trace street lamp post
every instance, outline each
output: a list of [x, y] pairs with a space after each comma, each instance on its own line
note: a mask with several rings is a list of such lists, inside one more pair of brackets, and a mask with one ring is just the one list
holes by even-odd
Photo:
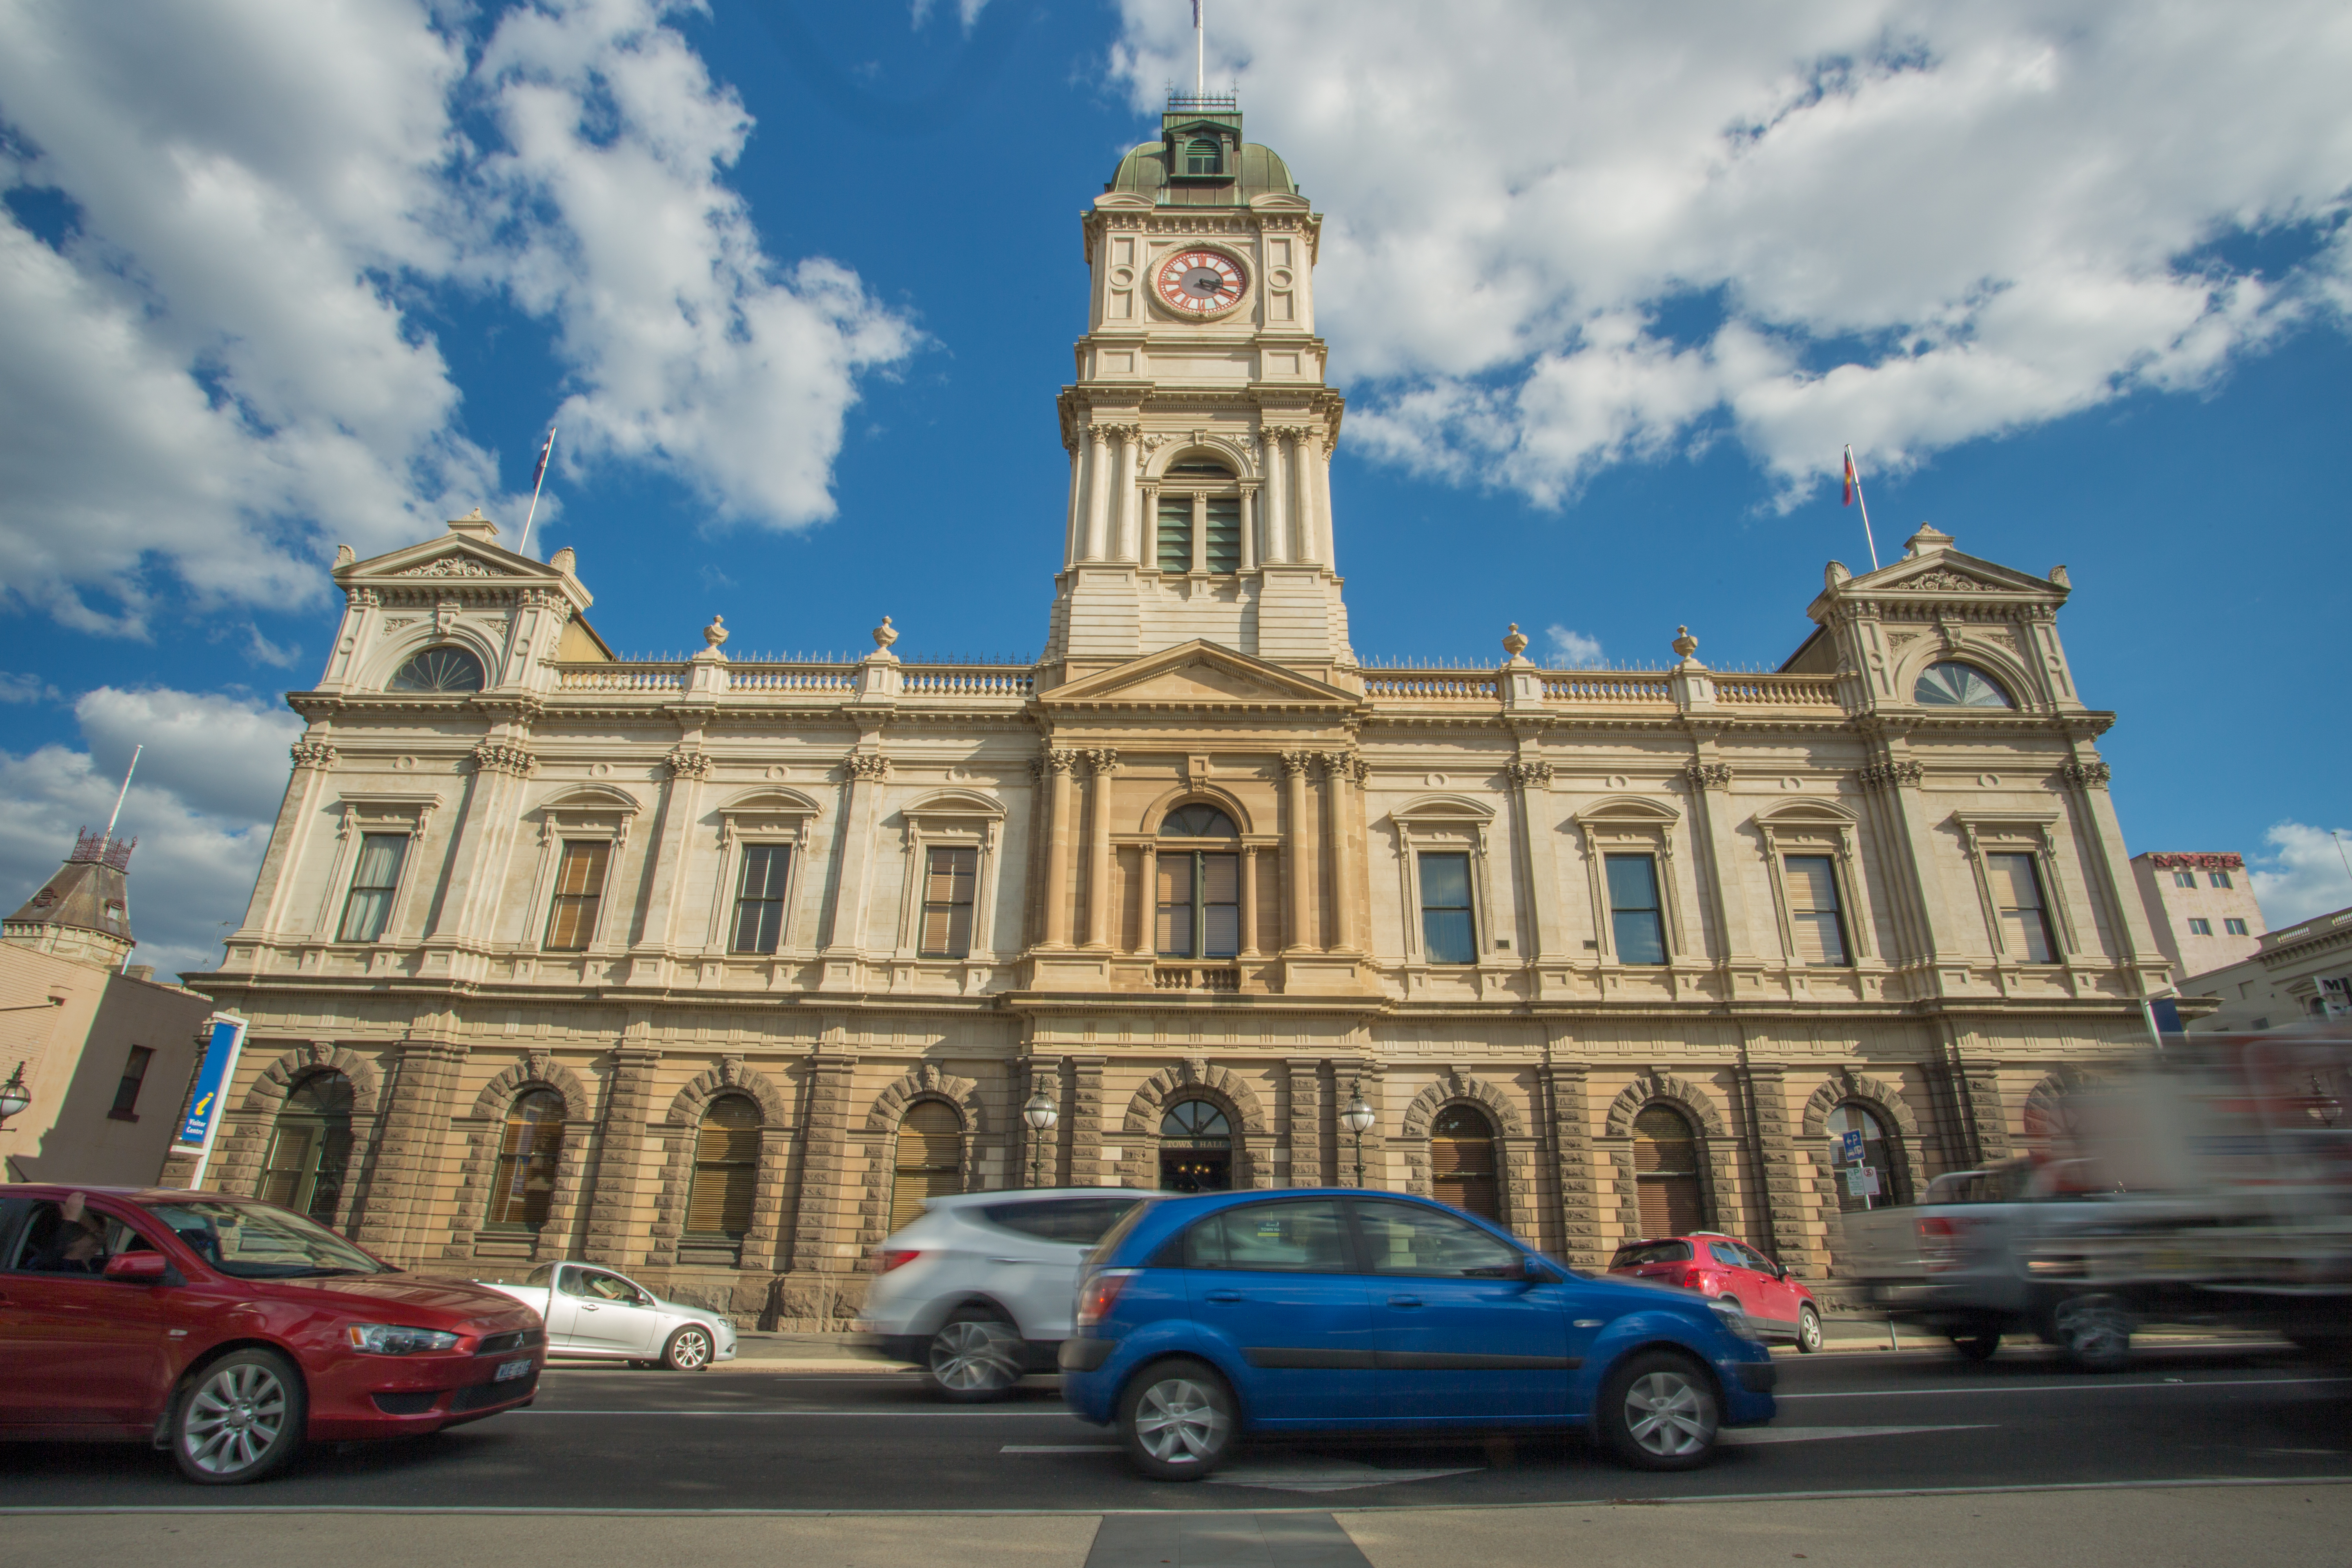
[[1059, 1119], [1057, 1108], [1040, 1084], [1024, 1106], [1022, 1114], [1033, 1135], [1032, 1189], [1040, 1186], [1044, 1135], [1055, 1126]]
[[20, 1062], [5, 1084], [0, 1084], [0, 1126], [5, 1126], [7, 1120], [26, 1109], [31, 1098], [24, 1080], [25, 1063]]
[[1359, 1083], [1351, 1084], [1350, 1100], [1340, 1119], [1354, 1136], [1354, 1184], [1360, 1189], [1364, 1184], [1364, 1170], [1362, 1148], [1363, 1136], [1376, 1120], [1376, 1113], [1361, 1096]]

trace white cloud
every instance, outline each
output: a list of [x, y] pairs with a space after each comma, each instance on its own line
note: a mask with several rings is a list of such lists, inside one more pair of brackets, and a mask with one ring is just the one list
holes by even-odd
[[[2047, 421], [2140, 388], [2192, 389], [2302, 319], [2352, 303], [2352, 235], [2342, 229], [2297, 268], [2264, 277], [2223, 260], [2212, 243], [2239, 231], [2326, 233], [2352, 189], [2352, 129], [2339, 85], [2352, 68], [2352, 11], [2321, 3], [2279, 5], [2254, 25], [2229, 7], [2129, 8], [2045, 1], [1813, 0], [1783, 5], [1563, 7], [1542, 0], [1468, 0], [1444, 8], [1395, 0], [1303, 0], [1283, 6], [1219, 7], [1209, 33], [1213, 79], [1239, 84], [1253, 138], [1275, 146], [1326, 215], [1318, 324], [1333, 341], [1336, 374], [1361, 382], [1349, 428], [1381, 456], [1456, 480], [1505, 484], [1554, 505], [1601, 466], [1685, 449], [1728, 427], [1790, 500], [1834, 474], [1845, 441], [1882, 472], [1969, 439]], [[1187, 13], [1154, 0], [1123, 0], [1124, 33], [1112, 64], [1143, 110], [1192, 63]]]
[[[143, 634], [152, 600], [174, 575], [203, 601], [284, 605], [319, 598], [331, 545], [349, 541], [364, 553], [421, 536], [475, 504], [519, 515], [492, 456], [464, 433], [460, 394], [419, 307], [451, 290], [491, 290], [554, 322], [574, 382], [572, 455], [653, 463], [683, 476], [731, 514], [789, 528], [829, 513], [830, 462], [861, 372], [908, 352], [910, 333], [836, 263], [780, 264], [764, 253], [740, 201], [717, 181], [740, 149], [750, 121], [664, 19], [684, 6], [643, 0], [556, 0], [506, 14], [470, 71], [467, 40], [440, 23], [460, 9], [421, 0], [231, 0], [105, 6], [21, 0], [0, 10], [0, 182], [72, 213], [58, 244], [0, 212], [0, 601], [89, 630]], [[452, 118], [457, 103], [488, 106], [513, 144], [478, 148]]]
[[129, 691], [102, 688], [82, 696], [75, 707], [89, 752], [52, 743], [23, 755], [0, 751], [0, 793], [11, 805], [0, 816], [0, 908], [13, 910], [46, 879], [71, 849], [77, 830], [106, 826], [133, 742], [146, 744], [116, 831], [140, 841], [131, 862], [131, 911], [140, 963], [153, 963], [163, 976], [217, 964], [221, 939], [244, 912], [286, 782], [285, 749], [303, 729], [298, 717], [271, 704], [159, 689]]
[[1564, 668], [1599, 668], [1604, 656], [1600, 640], [1559, 624], [1552, 624], [1547, 630], [1553, 667]]
[[[961, 26], [967, 35], [971, 33], [989, 0], [958, 0], [957, 7]], [[936, 5], [936, 0], [911, 0], [911, 18], [913, 26], [919, 30], [928, 21]]]
[[2275, 931], [2317, 915], [2352, 906], [2352, 876], [2328, 830], [2291, 821], [2275, 823], [2264, 835], [2266, 851], [2253, 856], [2251, 868], [2254, 889], [2262, 904], [2264, 921]]
[[40, 676], [29, 673], [0, 672], [0, 704], [17, 705], [60, 700], [58, 689]]

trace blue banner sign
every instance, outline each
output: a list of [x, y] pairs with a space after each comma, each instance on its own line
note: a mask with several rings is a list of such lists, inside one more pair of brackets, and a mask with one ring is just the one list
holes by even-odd
[[230, 1085], [246, 1031], [246, 1021], [216, 1016], [212, 1022], [210, 1036], [187, 1115], [176, 1141], [180, 1147], [194, 1150], [205, 1148], [217, 1124], [221, 1102]]

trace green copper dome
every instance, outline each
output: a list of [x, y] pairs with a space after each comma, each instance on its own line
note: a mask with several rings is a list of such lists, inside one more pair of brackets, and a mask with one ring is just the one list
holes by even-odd
[[1245, 206], [1256, 196], [1271, 193], [1296, 195], [1298, 190], [1283, 160], [1268, 147], [1242, 141], [1242, 116], [1232, 99], [1176, 99], [1171, 100], [1159, 140], [1139, 144], [1125, 155], [1106, 191], [1139, 196], [1162, 205]]

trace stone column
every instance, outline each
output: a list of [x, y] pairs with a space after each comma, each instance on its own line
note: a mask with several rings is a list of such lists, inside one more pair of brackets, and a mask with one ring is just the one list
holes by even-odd
[[660, 1051], [650, 1047], [623, 1045], [614, 1050], [605, 1089], [603, 1115], [595, 1131], [584, 1252], [587, 1260], [621, 1268], [633, 1267], [642, 1260], [636, 1250], [646, 1230], [635, 1214], [637, 1182]]
[[1327, 1063], [1317, 1058], [1293, 1058], [1285, 1062], [1288, 1109], [1286, 1142], [1288, 1160], [1286, 1185], [1304, 1187], [1326, 1185], [1324, 1130], [1330, 1108], [1322, 1079]]
[[[322, 738], [329, 732], [326, 725], [314, 725], [290, 749], [293, 766], [245, 921], [245, 931], [287, 935], [310, 934], [295, 914], [289, 901], [303, 882], [299, 873], [312, 826], [319, 816], [315, 806], [339, 758], [337, 749]], [[332, 900], [331, 891], [321, 920], [329, 925], [320, 935], [334, 936], [331, 922], [340, 918], [341, 907]]]
[[1327, 568], [1336, 572], [1336, 541], [1329, 486], [1330, 452], [1318, 435], [1310, 443], [1312, 471], [1312, 498], [1317, 519], [1320, 559]]
[[[457, 1078], [468, 1053], [465, 1046], [436, 1037], [410, 1037], [400, 1043], [395, 1059], [395, 1079], [377, 1118], [375, 1146], [352, 1224], [353, 1238], [399, 1264], [413, 1265], [440, 1251], [451, 1221], [434, 1211], [445, 1184], [439, 1180], [452, 1110], [450, 1103]], [[345, 1180], [358, 1176], [362, 1151], [353, 1148]]]
[[852, 1227], [856, 1194], [849, 1171], [846, 1148], [850, 1091], [857, 1060], [854, 1056], [822, 1050], [809, 1059], [799, 1188], [793, 1218], [790, 1267], [794, 1273], [841, 1273], [854, 1267], [854, 1258], [845, 1259], [837, 1251], [835, 1237]]
[[1781, 1064], [1744, 1061], [1740, 1072], [1742, 1092], [1748, 1100], [1756, 1144], [1756, 1164], [1762, 1185], [1759, 1206], [1768, 1228], [1763, 1246], [1792, 1270], [1820, 1276], [1829, 1266], [1829, 1258], [1814, 1235], [1821, 1206], [1816, 1163], [1800, 1145], [1801, 1127], [1794, 1124], [1787, 1096], [1786, 1068]]
[[1113, 1173], [1104, 1168], [1102, 1081], [1106, 1058], [1098, 1054], [1065, 1057], [1067, 1071], [1066, 1100], [1063, 1111], [1063, 1124], [1067, 1133], [1068, 1184], [1077, 1187], [1109, 1184]]
[[672, 775], [663, 795], [646, 891], [647, 917], [636, 945], [667, 952], [677, 945], [677, 923], [685, 884], [689, 837], [698, 809], [700, 788], [709, 773], [710, 757], [698, 747], [680, 744], [667, 759]]
[[1244, 844], [1241, 851], [1240, 869], [1241, 873], [1239, 918], [1241, 926], [1238, 957], [1258, 957], [1257, 862], [1258, 846]]
[[1526, 879], [1525, 904], [1532, 918], [1519, 931], [1523, 960], [1567, 958], [1559, 922], [1559, 895], [1554, 837], [1550, 826], [1549, 792], [1554, 772], [1552, 764], [1541, 759], [1523, 759], [1510, 763], [1506, 771], [1514, 793], [1517, 870]]
[[1111, 558], [1123, 561], [1140, 560], [1139, 531], [1137, 526], [1137, 474], [1140, 427], [1123, 425], [1113, 429], [1118, 442], [1116, 486], [1112, 505], [1114, 522]]
[[1049, 779], [1047, 852], [1045, 885], [1040, 890], [1045, 910], [1044, 946], [1066, 949], [1070, 944], [1073, 893], [1071, 868], [1071, 840], [1073, 836], [1071, 773], [1081, 753], [1069, 750], [1051, 750], [1045, 759]]
[[1108, 553], [1108, 533], [1112, 487], [1108, 447], [1111, 437], [1110, 426], [1097, 425], [1088, 428], [1089, 454], [1084, 560], [1103, 561]]
[[836, 892], [824, 946], [826, 952], [845, 954], [862, 950], [866, 946], [869, 898], [873, 880], [879, 800], [889, 772], [889, 759], [877, 753], [856, 752], [844, 758], [845, 798], [840, 830], [835, 837]]
[[1550, 1142], [1559, 1194], [1561, 1258], [1572, 1267], [1596, 1270], [1605, 1267], [1607, 1258], [1602, 1241], [1601, 1195], [1590, 1127], [1586, 1066], [1580, 1062], [1554, 1062], [1547, 1068], [1551, 1129]]
[[1112, 860], [1110, 837], [1111, 784], [1118, 766], [1117, 752], [1105, 749], [1087, 752], [1089, 768], [1088, 877], [1087, 905], [1087, 947], [1106, 950], [1112, 945], [1110, 886]]
[[1307, 429], [1295, 426], [1286, 433], [1286, 476], [1290, 492], [1286, 498], [1292, 518], [1293, 558], [1302, 562], [1318, 562], [1320, 558], [1319, 527], [1314, 504], [1312, 477], [1309, 471], [1312, 461]]
[[1139, 955], [1152, 955], [1156, 953], [1156, 846], [1147, 843], [1139, 847], [1137, 904], [1139, 926], [1138, 940], [1134, 951]]
[[1087, 475], [1086, 448], [1081, 437], [1067, 443], [1071, 468], [1066, 525], [1066, 565], [1075, 563], [1081, 556], [1084, 540], [1083, 523]]
[[1242, 525], [1241, 544], [1241, 571], [1245, 573], [1255, 570], [1259, 564], [1262, 552], [1258, 541], [1258, 499], [1255, 488], [1244, 487], [1240, 499]]
[[1712, 743], [1702, 745], [1702, 759], [1685, 768], [1695, 811], [1701, 825], [1696, 836], [1701, 862], [1706, 866], [1712, 896], [1702, 900], [1713, 909], [1717, 946], [1715, 955], [1718, 961], [1747, 960], [1753, 956], [1752, 924], [1747, 908], [1744, 864], [1751, 853], [1738, 837], [1730, 790], [1733, 775], [1730, 766], [1714, 760]]
[[1350, 952], [1360, 950], [1356, 929], [1352, 847], [1348, 842], [1348, 828], [1354, 815], [1349, 809], [1358, 759], [1349, 753], [1335, 752], [1323, 755], [1323, 802], [1326, 832], [1325, 837], [1333, 905], [1332, 944], [1337, 951]]
[[1283, 843], [1285, 921], [1287, 951], [1303, 951], [1310, 948], [1309, 903], [1306, 883], [1308, 873], [1306, 850], [1308, 752], [1286, 752], [1280, 760], [1286, 778], [1286, 819]]
[[[502, 823], [514, 816], [513, 804], [521, 782], [536, 766], [522, 736], [507, 737], [495, 731], [474, 748], [474, 775], [466, 793], [446, 864], [448, 868], [441, 898], [426, 939], [460, 939], [482, 934], [479, 922], [487, 922], [495, 905], [499, 868], [492, 865]], [[620, 868], [616, 864], [608, 872], [608, 895]], [[426, 868], [420, 863], [409, 874], [423, 875]], [[423, 847], [411, 845], [412, 856]]]
[[1276, 427], [1267, 427], [1260, 433], [1265, 474], [1261, 492], [1265, 529], [1265, 561], [1271, 563], [1286, 563], [1295, 559], [1287, 525], [1288, 518], [1286, 493], [1286, 473], [1282, 438]]

